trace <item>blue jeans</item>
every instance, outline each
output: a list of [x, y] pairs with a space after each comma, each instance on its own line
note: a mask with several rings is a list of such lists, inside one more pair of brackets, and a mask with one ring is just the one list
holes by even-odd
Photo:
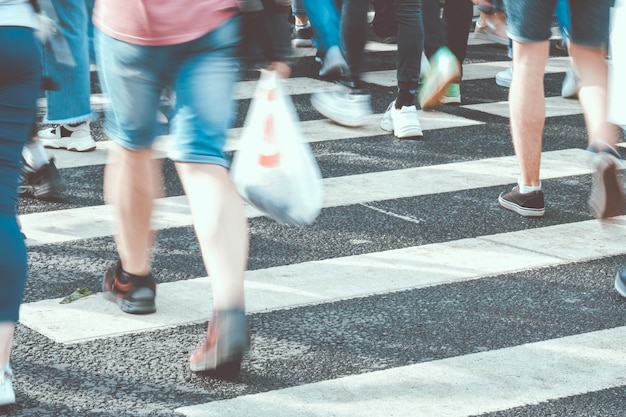
[[67, 42], [77, 66], [71, 67], [57, 62], [54, 58], [54, 54], [49, 45], [44, 49], [44, 73], [55, 81], [60, 89], [46, 92], [48, 109], [44, 122], [60, 124], [85, 122], [93, 119], [90, 104], [90, 68], [88, 26], [89, 16], [88, 16], [86, 0], [64, 0], [53, 3], [59, 20], [58, 29]]
[[16, 322], [26, 283], [27, 269], [27, 254], [25, 244], [18, 227], [16, 217], [16, 208], [18, 201], [17, 190], [21, 166], [21, 154], [23, 146], [31, 136], [36, 117], [36, 103], [40, 93], [42, 79], [41, 54], [39, 43], [35, 38], [31, 29], [19, 27], [0, 27], [0, 62], [10, 62], [10, 65], [0, 65], [0, 288], [0, 322]]
[[292, 0], [292, 7], [291, 5], [292, 10], [292, 14], [295, 16], [299, 16], [303, 17], [307, 16], [306, 10], [304, 4], [304, 0]]
[[[550, 28], [557, 4], [557, 0], [505, 0], [509, 34], [512, 39], [519, 42], [539, 42], [548, 40], [552, 34]], [[595, 1], [581, 0], [569, 0], [569, 6], [570, 16], [569, 35], [573, 43], [581, 46], [593, 48], [601, 48], [606, 46], [608, 42], [610, 8], [614, 0], [599, 0]]]
[[95, 45], [99, 68], [102, 91], [110, 97], [111, 104], [105, 111], [105, 134], [125, 149], [138, 150], [151, 148], [156, 134], [156, 116], [162, 90], [172, 86], [176, 94], [176, 108], [171, 130], [176, 140], [168, 155], [173, 161], [217, 164], [228, 168], [230, 162], [224, 147], [235, 114], [234, 91], [239, 75], [238, 53], [240, 44], [239, 18], [234, 18], [200, 38], [182, 44], [162, 46], [141, 46], [117, 40], [95, 29]]

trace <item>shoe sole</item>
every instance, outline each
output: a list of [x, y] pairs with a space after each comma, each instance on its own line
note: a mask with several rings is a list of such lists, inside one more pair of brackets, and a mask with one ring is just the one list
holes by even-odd
[[525, 217], [540, 217], [544, 216], [545, 212], [545, 208], [539, 209], [524, 208], [514, 203], [509, 202], [509, 201], [502, 198], [500, 195], [498, 199], [500, 205], [504, 208], [516, 212], [516, 213]]
[[313, 45], [312, 41], [307, 39], [296, 39], [292, 40], [292, 46], [295, 47], [312, 47]]
[[500, 80], [497, 76], [495, 79], [496, 84], [502, 87], [509, 88], [510, 88], [511, 83], [509, 80], [505, 81]]
[[65, 149], [69, 151], [80, 152], [87, 152], [92, 151], [96, 149], [96, 143], [94, 142], [87, 147], [83, 147], [71, 146], [71, 143], [58, 143], [59, 139], [44, 139], [40, 138], [41, 143], [43, 144], [45, 148], [54, 149]]
[[332, 114], [333, 112], [329, 111], [326, 107], [322, 105], [320, 99], [316, 95], [312, 95], [310, 100], [313, 107], [321, 114], [325, 117], [340, 125], [348, 127], [360, 127], [366, 124], [368, 120], [367, 117], [352, 117], [351, 119], [342, 117], [337, 117], [337, 114]]
[[154, 300], [150, 301], [138, 301], [132, 302], [123, 299], [112, 294], [111, 292], [104, 290], [104, 297], [110, 301], [115, 302], [120, 308], [124, 312], [130, 314], [136, 314], [140, 315], [145, 314], [151, 314], [156, 312], [156, 308]]
[[423, 131], [420, 129], [414, 128], [410, 128], [412, 129], [408, 129], [399, 131], [394, 130], [393, 133], [396, 138], [401, 139], [408, 139], [412, 138], [416, 140], [423, 138]]
[[615, 289], [621, 296], [626, 298], [626, 286], [623, 282], [620, 276], [620, 272], [618, 271], [616, 275], [615, 282]]
[[453, 97], [445, 96], [445, 95], [440, 98], [440, 103], [446, 105], [459, 105], [461, 104], [461, 100], [460, 97]]
[[602, 170], [601, 176], [596, 174], [594, 187], [593, 186], [589, 201], [590, 208], [594, 217], [598, 219], [604, 219], [622, 214], [624, 206], [624, 192], [621, 184], [617, 166], [614, 160], [602, 158], [599, 163], [598, 170]]
[[411, 139], [418, 140], [423, 138], [423, 133], [422, 129], [418, 128], [407, 129], [403, 131], [398, 131], [394, 130], [392, 121], [390, 117], [386, 111], [381, 120], [380, 127], [383, 130], [392, 133], [396, 138], [401, 139]]
[[474, 35], [474, 39], [490, 41], [491, 42], [497, 43], [506, 46], [510, 45], [509, 44], [509, 42], [508, 38], [502, 38], [500, 37], [487, 32], [476, 32], [475, 30]]

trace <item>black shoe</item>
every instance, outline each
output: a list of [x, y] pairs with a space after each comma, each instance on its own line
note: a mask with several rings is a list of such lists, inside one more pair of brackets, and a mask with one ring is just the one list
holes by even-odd
[[23, 164], [18, 192], [20, 196], [31, 196], [37, 198], [58, 198], [65, 189], [65, 185], [63, 180], [60, 176], [59, 172], [54, 163], [54, 157], [48, 163], [36, 171], [25, 162]]
[[529, 193], [520, 193], [517, 185], [509, 192], [500, 194], [498, 201], [501, 206], [505, 208], [513, 211], [525, 217], [539, 217], [543, 216], [545, 212], [544, 195], [543, 190], [533, 191]]
[[156, 311], [155, 301], [156, 289], [157, 284], [152, 275], [140, 276], [129, 274], [123, 271], [121, 266], [121, 262], [118, 261], [115, 265], [111, 266], [106, 272], [103, 284], [103, 290], [106, 296], [109, 300], [117, 303], [124, 312], [131, 314], [150, 314]]
[[616, 274], [615, 283], [615, 288], [616, 290], [621, 296], [626, 298], [626, 268], [624, 268]]
[[380, 34], [375, 31], [370, 26], [370, 29], [368, 35], [368, 39], [371, 41], [387, 44], [397, 44], [397, 36], [394, 34]]
[[619, 171], [621, 167], [621, 160], [618, 153], [612, 148], [606, 145], [606, 147], [598, 152], [594, 147], [588, 147], [590, 151], [597, 152], [596, 165], [596, 170], [593, 177], [592, 187], [589, 200], [590, 209], [595, 218], [602, 219], [619, 215], [623, 213], [625, 196], [623, 186], [623, 180]]
[[293, 31], [292, 44], [295, 47], [312, 47], [313, 45], [312, 38], [313, 40], [313, 32], [311, 26], [307, 26], [301, 27], [295, 26]]

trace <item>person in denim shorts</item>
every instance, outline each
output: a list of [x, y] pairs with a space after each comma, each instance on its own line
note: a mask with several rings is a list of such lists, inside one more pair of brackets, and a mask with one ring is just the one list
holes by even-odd
[[94, 40], [103, 92], [110, 97], [110, 106], [105, 113], [105, 133], [114, 143], [105, 172], [105, 200], [112, 205], [117, 225], [116, 242], [120, 260], [106, 271], [103, 283], [103, 292], [127, 314], [147, 314], [155, 312], [156, 281], [151, 272], [155, 232], [151, 228], [151, 217], [156, 199], [163, 191], [160, 168], [152, 150], [157, 131], [156, 115], [163, 89], [171, 86], [176, 94], [176, 111], [171, 131], [174, 140], [168, 156], [174, 161], [186, 194], [205, 267], [210, 272], [213, 297], [213, 313], [205, 341], [190, 357], [191, 371], [212, 371], [218, 376], [238, 375], [243, 354], [249, 347], [249, 334], [244, 308], [243, 278], [247, 266], [248, 244], [247, 221], [242, 200], [229, 176], [229, 159], [224, 149], [228, 131], [234, 118], [234, 92], [240, 69], [239, 54], [241, 40], [238, 0], [181, 0], [174, 2], [130, 2], [126, 0], [97, 0], [93, 17], [96, 29]]
[[[519, 184], [509, 192], [501, 194], [499, 198], [500, 205], [523, 216], [534, 217], [543, 216], [545, 211], [544, 195], [541, 188], [540, 165], [543, 129], [545, 120], [544, 71], [549, 54], [549, 40], [551, 36], [551, 25], [557, 0], [505, 0], [508, 24], [508, 35], [513, 41], [513, 60], [515, 64], [509, 97], [511, 132], [514, 146], [520, 168]], [[620, 164], [619, 155], [615, 148], [617, 133], [616, 127], [607, 121], [607, 90], [608, 68], [606, 61], [611, 0], [588, 1], [584, 0], [569, 0], [571, 14], [569, 51], [580, 83], [579, 97], [583, 110], [588, 134], [589, 150], [596, 153], [596, 167], [589, 205], [596, 218], [605, 218], [621, 214], [624, 197], [618, 170]]]

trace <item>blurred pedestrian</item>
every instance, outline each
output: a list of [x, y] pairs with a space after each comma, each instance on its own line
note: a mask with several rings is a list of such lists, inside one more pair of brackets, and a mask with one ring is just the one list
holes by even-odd
[[28, 0], [0, 0], [0, 62], [4, 63], [0, 67], [0, 254], [0, 357], [0, 406], [15, 403], [16, 399], [12, 383], [13, 375], [9, 362], [15, 327], [19, 317], [19, 308], [23, 298], [27, 275], [27, 256], [26, 247], [18, 225], [16, 215], [18, 182], [20, 173], [22, 148], [32, 134], [36, 116], [37, 103], [42, 83], [41, 46], [34, 33], [37, 23], [33, 7]]
[[[168, 156], [174, 161], [188, 200], [205, 267], [210, 276], [213, 296], [213, 313], [204, 342], [190, 357], [191, 371], [209, 371], [219, 377], [230, 377], [239, 374], [242, 357], [249, 346], [249, 332], [245, 314], [243, 280], [247, 265], [248, 247], [247, 222], [242, 201], [229, 176], [229, 157], [224, 149], [228, 131], [234, 119], [234, 89], [239, 76], [242, 41], [238, 2], [234, 0], [188, 0], [140, 3], [123, 0], [97, 0], [94, 11], [95, 45], [103, 92], [110, 97], [111, 107], [106, 111], [105, 134], [115, 142], [105, 173], [105, 200], [112, 205], [117, 223], [116, 245], [120, 259], [106, 271], [102, 289], [128, 314], [148, 314], [156, 311], [155, 301], [157, 282], [152, 273], [152, 252], [156, 238], [150, 224], [155, 199], [162, 195], [162, 180], [152, 147], [156, 132], [155, 116], [162, 90], [171, 86], [176, 95], [176, 106], [172, 129], [175, 142]], [[275, 30], [275, 25], [263, 19], [267, 12], [261, 4], [241, 4], [248, 14], [246, 31]], [[269, 46], [263, 53], [271, 49], [266, 66], [288, 77], [289, 70], [277, 48]], [[275, 35], [289, 46], [289, 33], [276, 30]], [[267, 47], [266, 39], [252, 39]], [[286, 15], [280, 18], [287, 25]]]

